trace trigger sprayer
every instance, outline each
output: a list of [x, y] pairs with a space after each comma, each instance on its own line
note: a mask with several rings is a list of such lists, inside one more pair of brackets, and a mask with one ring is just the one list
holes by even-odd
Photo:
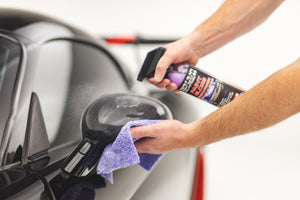
[[[220, 107], [228, 103], [236, 98], [242, 94], [247, 91], [226, 82], [222, 81], [192, 65], [185, 63], [180, 63], [176, 64], [173, 64], [168, 68], [166, 73], [165, 78], [167, 78], [172, 82], [176, 84], [178, 89], [183, 92], [187, 93], [205, 101], [213, 105]], [[154, 76], [155, 69], [159, 59], [165, 54], [166, 48], [160, 47], [149, 52], [146, 57], [137, 78], [138, 81], [141, 81], [145, 78], [150, 78]]]

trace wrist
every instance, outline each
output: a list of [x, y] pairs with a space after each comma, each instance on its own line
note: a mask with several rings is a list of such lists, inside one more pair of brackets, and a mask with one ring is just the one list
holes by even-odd
[[186, 37], [193, 51], [198, 57], [199, 58], [201, 58], [208, 54], [210, 52], [207, 52], [206, 46], [203, 39], [203, 35], [200, 30], [197, 29], [192, 32]]
[[201, 127], [201, 122], [197, 121], [191, 123], [185, 124], [186, 136], [185, 134], [186, 140], [186, 146], [189, 147], [196, 148], [205, 145], [203, 142], [201, 131], [200, 125]]
[[188, 136], [187, 136], [189, 139], [190, 147], [199, 147], [218, 141], [219, 139], [214, 136], [216, 136], [214, 130], [214, 125], [207, 120], [207, 117], [203, 117], [203, 118], [188, 124]]

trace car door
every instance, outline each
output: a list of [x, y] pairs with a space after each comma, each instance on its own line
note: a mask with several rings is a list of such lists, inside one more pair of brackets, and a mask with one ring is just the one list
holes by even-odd
[[25, 137], [25, 132], [19, 132], [17, 136], [12, 136], [11, 133], [18, 121], [16, 105], [18, 101], [18, 83], [20, 79], [22, 58], [23, 52], [21, 45], [13, 38], [5, 34], [0, 34], [0, 111], [0, 159], [0, 199], [47, 199], [48, 194], [42, 179], [38, 174], [24, 166], [22, 162], [24, 150], [23, 145]]
[[[119, 93], [129, 93], [130, 80], [125, 72], [114, 58], [104, 47], [89, 41], [70, 39], [53, 39], [42, 44], [38, 49], [38, 53], [32, 54], [30, 59], [32, 64], [37, 66], [26, 66], [26, 70], [30, 70], [36, 68], [30, 76], [35, 78], [29, 80], [32, 84], [32, 93], [29, 108], [29, 112], [23, 111], [26, 115], [26, 131], [18, 131], [18, 120], [23, 117], [17, 117], [14, 129], [5, 153], [5, 162], [0, 169], [0, 199], [58, 199], [67, 188], [60, 188], [61, 182], [53, 181], [60, 172], [59, 167], [62, 162], [73, 150], [79, 142], [81, 138], [80, 122], [82, 114], [92, 100], [106, 94]], [[18, 75], [18, 64], [15, 68], [14, 72], [12, 66], [9, 70], [10, 74]], [[13, 89], [15, 83], [13, 81], [9, 86]], [[3, 87], [2, 92], [7, 92], [7, 87]], [[8, 106], [4, 107], [4, 103], [2, 102], [3, 112]], [[9, 100], [2, 98], [1, 100], [9, 102]], [[21, 54], [14, 57], [22, 58]], [[6, 68], [1, 67], [1, 72]], [[14, 80], [10, 76], [8, 80]], [[8, 110], [7, 115], [11, 112]], [[5, 85], [9, 82], [5, 81]]]
[[40, 50], [37, 60], [37, 68], [32, 92], [40, 102], [41, 112], [44, 120], [46, 133], [49, 143], [47, 150], [48, 163], [39, 169], [40, 173], [45, 179], [48, 185], [51, 189], [55, 197], [59, 199], [67, 189], [63, 182], [69, 178], [61, 179], [59, 166], [62, 162], [74, 149], [81, 139], [81, 118], [85, 110], [93, 100], [107, 94], [120, 93], [129, 93], [130, 81], [126, 72], [115, 59], [104, 47], [94, 43], [80, 40], [68, 39], [52, 40], [44, 44]]

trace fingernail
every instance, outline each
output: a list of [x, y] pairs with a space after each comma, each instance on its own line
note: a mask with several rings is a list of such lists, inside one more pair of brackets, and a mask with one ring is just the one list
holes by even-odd
[[159, 74], [155, 76], [154, 79], [156, 82], [160, 82], [162, 80], [162, 76]]

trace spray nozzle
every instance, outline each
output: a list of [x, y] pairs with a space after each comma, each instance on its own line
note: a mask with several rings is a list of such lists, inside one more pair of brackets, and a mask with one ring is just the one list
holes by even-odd
[[136, 80], [141, 81], [145, 78], [149, 78], [153, 77], [155, 72], [156, 66], [161, 57], [163, 56], [166, 50], [165, 48], [161, 47], [160, 47], [148, 52], [148, 53], [145, 59], [141, 69]]

